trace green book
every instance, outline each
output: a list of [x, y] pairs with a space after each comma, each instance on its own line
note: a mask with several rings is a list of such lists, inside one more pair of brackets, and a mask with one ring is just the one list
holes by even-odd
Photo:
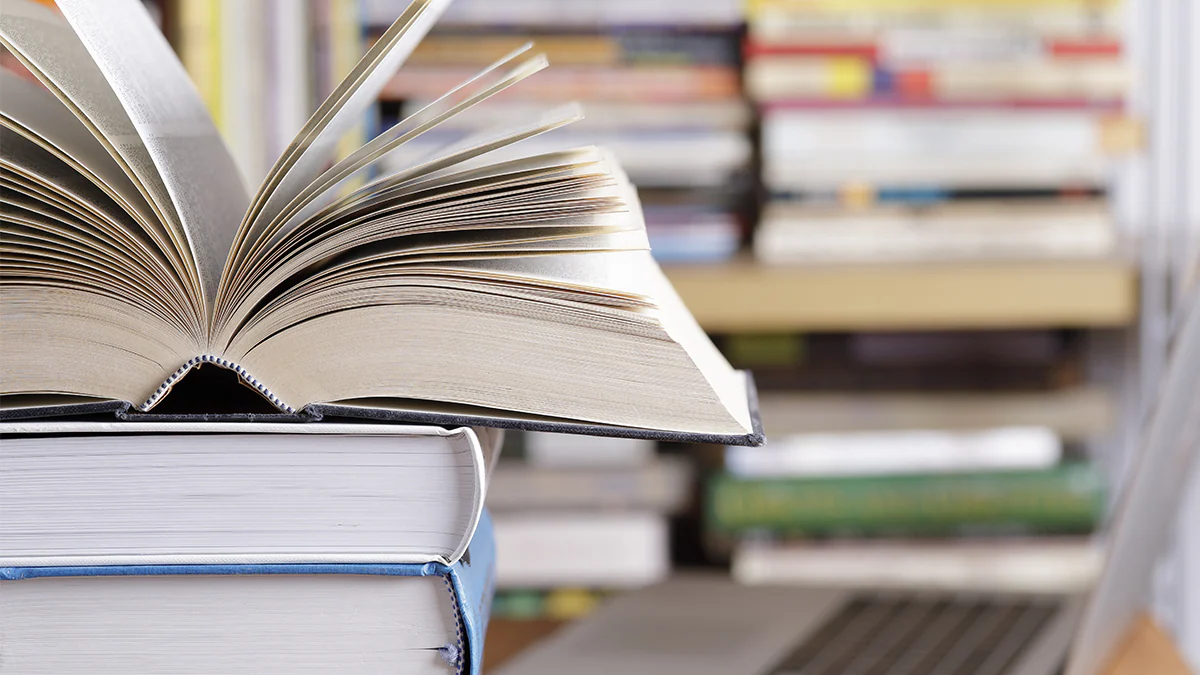
[[1105, 482], [1100, 472], [1088, 463], [1070, 462], [1051, 469], [1033, 471], [814, 478], [741, 478], [726, 474], [717, 476], [710, 482], [707, 502], [709, 525], [716, 533], [734, 534], [755, 532], [802, 536], [877, 535], [906, 536], [943, 536], [961, 534], [1068, 534], [1094, 532], [1105, 511]]

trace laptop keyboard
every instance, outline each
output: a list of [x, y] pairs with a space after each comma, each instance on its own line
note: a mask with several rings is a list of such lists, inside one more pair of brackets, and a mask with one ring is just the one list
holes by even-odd
[[1003, 675], [1047, 625], [1060, 606], [1055, 600], [1038, 601], [997, 599], [899, 598], [872, 598], [858, 598], [848, 603], [777, 666], [770, 675]]

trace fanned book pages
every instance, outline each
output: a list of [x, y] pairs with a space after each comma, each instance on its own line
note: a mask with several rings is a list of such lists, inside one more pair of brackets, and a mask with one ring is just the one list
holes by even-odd
[[[301, 418], [344, 416], [760, 444], [751, 381], [730, 367], [697, 325], [650, 256], [636, 193], [613, 159], [600, 148], [579, 148], [514, 159], [511, 146], [580, 118], [575, 106], [555, 109], [521, 124], [469, 134], [437, 149], [414, 141], [465, 111], [546, 68], [547, 60], [527, 46], [506, 56], [339, 161], [335, 149], [430, 28], [449, 0], [415, 0], [310, 118], [252, 197], [243, 186], [230, 155], [173, 52], [137, 0], [59, 0], [58, 11], [28, 0], [5, 0], [0, 8], [0, 42], [41, 84], [5, 71], [0, 82], [0, 223], [3, 229], [0, 289], [0, 392], [7, 418], [113, 410], [128, 418], [170, 409], [171, 391], [198, 366], [230, 370], [280, 414]], [[213, 414], [228, 392], [196, 395], [190, 414]]]

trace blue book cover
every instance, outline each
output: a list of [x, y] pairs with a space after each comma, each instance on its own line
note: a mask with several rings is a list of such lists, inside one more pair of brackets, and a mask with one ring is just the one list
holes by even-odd
[[458, 618], [459, 639], [457, 644], [447, 645], [441, 651], [443, 658], [454, 666], [460, 675], [479, 675], [482, 664], [484, 642], [494, 590], [495, 564], [495, 543], [490, 515], [485, 509], [466, 554], [451, 567], [440, 563], [410, 564], [361, 564], [173, 565], [60, 567], [20, 567], [0, 568], [0, 580], [11, 581], [39, 578], [93, 576], [138, 576], [200, 574], [207, 575], [323, 574], [442, 577], [445, 581]]

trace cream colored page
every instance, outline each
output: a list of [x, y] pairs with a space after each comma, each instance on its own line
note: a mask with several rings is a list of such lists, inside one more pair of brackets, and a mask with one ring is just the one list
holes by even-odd
[[96, 180], [142, 223], [154, 223], [157, 219], [150, 206], [120, 166], [85, 125], [68, 110], [61, 102], [45, 89], [6, 70], [0, 70], [0, 115], [40, 137], [73, 160]]
[[[183, 251], [181, 232], [170, 196], [137, 130], [85, 47], [65, 20], [48, 8], [30, 0], [3, 0], [0, 4], [0, 42], [30, 65], [32, 70], [57, 94], [68, 102], [72, 112], [86, 123], [154, 206], [160, 219], [167, 227], [156, 232], [156, 241], [176, 243], [172, 247]], [[190, 268], [179, 263], [176, 271], [184, 278], [195, 275]], [[178, 252], [170, 251], [167, 255], [178, 261]]]
[[[536, 123], [517, 128], [486, 129], [428, 154], [417, 155], [404, 162], [393, 162], [389, 174], [324, 207], [312, 220], [326, 220], [399, 198], [406, 190], [421, 182], [432, 184], [434, 180], [458, 173], [473, 171], [485, 171], [494, 164], [488, 154], [577, 121], [583, 118], [582, 106], [573, 103], [545, 112]], [[513, 164], [538, 158], [519, 157], [504, 163]], [[611, 171], [625, 180], [614, 162], [610, 164]], [[636, 198], [636, 192], [629, 184], [624, 192]], [[607, 158], [606, 152], [596, 149], [600, 155]]]
[[211, 309], [224, 263], [249, 199], [237, 168], [214, 125], [206, 107], [171, 48], [138, 0], [60, 0], [58, 4], [116, 93], [143, 142], [175, 205], [192, 256], [198, 269], [207, 307]]
[[407, 117], [325, 172], [306, 188], [281, 215], [287, 221], [282, 224], [281, 234], [290, 231], [315, 214], [329, 201], [333, 192], [340, 184], [363, 171], [393, 151], [401, 151], [405, 143], [436, 127], [445, 121], [545, 68], [548, 64], [543, 56], [526, 56], [523, 49], [507, 57], [428, 106]]
[[271, 177], [278, 182], [264, 185], [270, 191], [256, 195], [256, 205], [261, 201], [262, 207], [248, 226], [248, 240], [238, 244], [252, 243], [300, 193], [322, 174], [334, 158], [337, 141], [360, 121], [367, 108], [375, 102], [383, 88], [432, 27], [448, 4], [450, 0], [416, 0], [414, 19], [405, 31], [394, 25], [322, 106], [308, 123], [297, 139], [299, 147], [290, 148], [271, 171]]
[[659, 306], [659, 318], [665, 330], [684, 349], [706, 379], [725, 407], [748, 434], [753, 430], [746, 379], [746, 375], [733, 369], [692, 315], [656, 262], [647, 251], [644, 255], [645, 261], [645, 277], [653, 287], [652, 294]]
[[107, 222], [128, 229], [132, 226], [126, 214], [94, 184], [37, 144], [6, 127], [0, 127], [0, 166], [13, 171], [20, 176], [45, 186], [65, 198], [82, 206]]

